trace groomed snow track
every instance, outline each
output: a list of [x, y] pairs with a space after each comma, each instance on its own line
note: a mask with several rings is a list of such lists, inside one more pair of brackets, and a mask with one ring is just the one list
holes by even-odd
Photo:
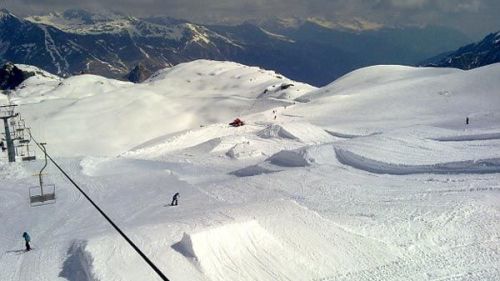
[[463, 135], [444, 137], [436, 138], [432, 139], [432, 140], [444, 142], [455, 142], [468, 141], [489, 140], [493, 140], [500, 139], [500, 133], [486, 133], [482, 134], [479, 134]]

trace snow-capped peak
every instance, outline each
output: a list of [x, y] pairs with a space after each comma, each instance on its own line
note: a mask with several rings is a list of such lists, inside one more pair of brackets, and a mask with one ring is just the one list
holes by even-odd
[[378, 23], [372, 22], [364, 19], [358, 18], [353, 18], [349, 20], [343, 20], [333, 21], [322, 18], [316, 17], [309, 17], [307, 21], [321, 26], [330, 29], [338, 29], [355, 31], [359, 31], [376, 30], [381, 29], [384, 25]]
[[31, 16], [26, 18], [26, 20], [39, 24], [43, 24], [55, 27], [61, 30], [72, 33], [83, 34], [108, 33], [117, 33], [125, 30], [129, 30], [130, 28], [137, 19], [135, 18], [116, 13], [93, 13], [83, 10], [67, 10], [62, 13], [55, 12], [45, 15]]
[[7, 10], [8, 9], [2, 8], [4, 9], [0, 9], [0, 19], [11, 17], [18, 18]]

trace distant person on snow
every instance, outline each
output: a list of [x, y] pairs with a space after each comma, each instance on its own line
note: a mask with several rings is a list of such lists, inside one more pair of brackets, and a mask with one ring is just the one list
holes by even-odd
[[23, 237], [25, 241], [26, 251], [30, 251], [31, 250], [30, 241], [31, 239], [28, 233], [26, 232], [24, 232], [22, 236]]
[[172, 199], [171, 206], [177, 206], [178, 204], [179, 193], [177, 193], [179, 192], [175, 193]]

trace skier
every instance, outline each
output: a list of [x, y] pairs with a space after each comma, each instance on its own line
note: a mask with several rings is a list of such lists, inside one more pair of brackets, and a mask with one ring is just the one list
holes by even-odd
[[178, 204], [178, 200], [179, 194], [178, 192], [174, 194], [171, 204], [171, 206], [177, 206]]
[[469, 120], [470, 122], [469, 117], [466, 117], [466, 123], [465, 121], [466, 125], [469, 125]]
[[30, 241], [31, 240], [29, 234], [26, 232], [24, 232], [22, 236], [25, 240], [26, 251], [30, 251], [31, 250]]

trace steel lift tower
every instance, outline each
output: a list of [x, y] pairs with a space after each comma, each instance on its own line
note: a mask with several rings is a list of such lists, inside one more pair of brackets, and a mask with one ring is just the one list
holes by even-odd
[[0, 119], [2, 119], [4, 123], [5, 133], [5, 139], [7, 147], [8, 155], [9, 162], [14, 162], [17, 160], [15, 159], [16, 155], [15, 148], [13, 140], [11, 136], [9, 124], [8, 120], [17, 116], [18, 116], [18, 113], [14, 113], [14, 107], [18, 105], [3, 105], [5, 106], [0, 106]]

